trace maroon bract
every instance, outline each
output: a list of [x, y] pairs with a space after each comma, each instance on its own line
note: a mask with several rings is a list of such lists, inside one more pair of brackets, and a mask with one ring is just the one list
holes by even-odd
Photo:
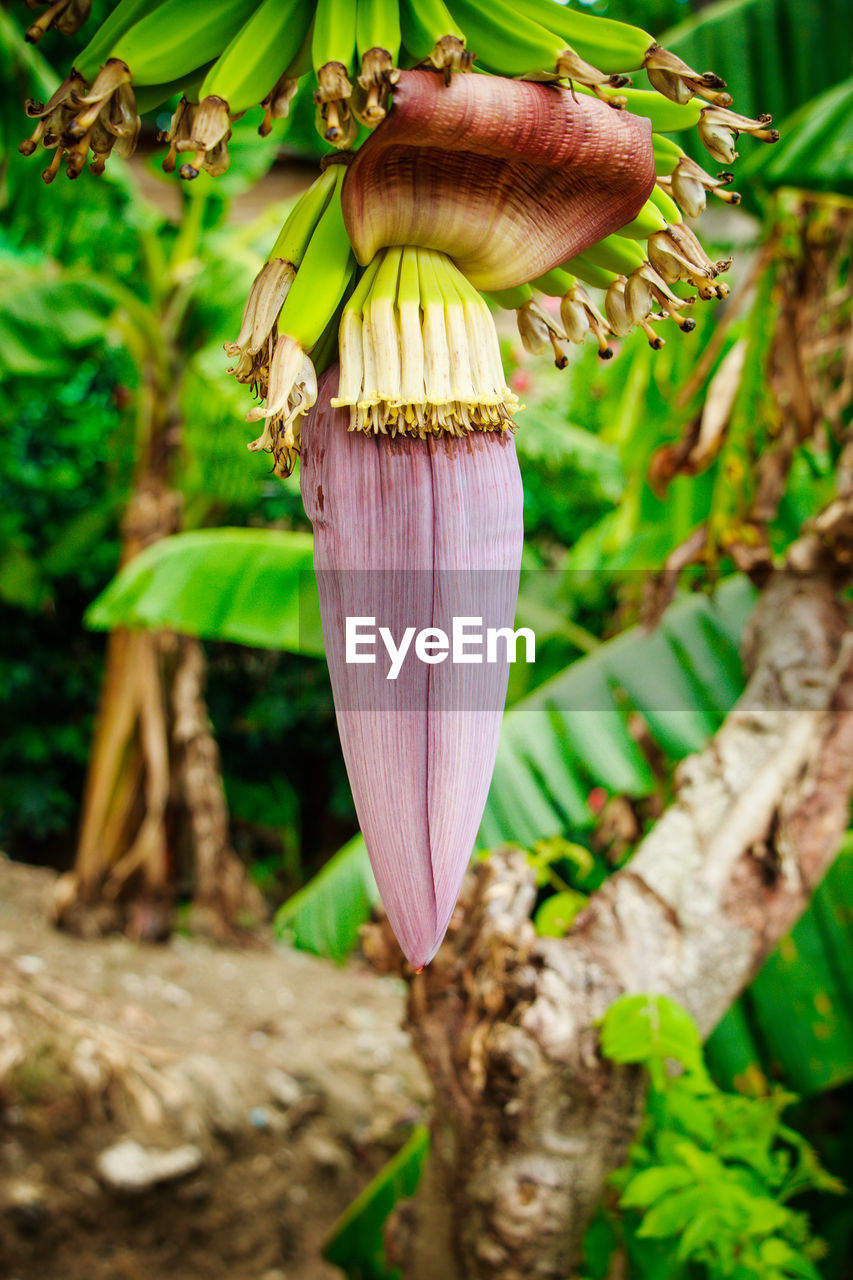
[[393, 109], [356, 153], [343, 186], [342, 200], [347, 230], [360, 263], [368, 264], [379, 249], [391, 245], [416, 245], [446, 252], [478, 289], [502, 290], [531, 280], [584, 251], [635, 218], [653, 189], [655, 174], [651, 122], [562, 87], [483, 76], [454, 76], [448, 86], [433, 71], [402, 71], [393, 94]]

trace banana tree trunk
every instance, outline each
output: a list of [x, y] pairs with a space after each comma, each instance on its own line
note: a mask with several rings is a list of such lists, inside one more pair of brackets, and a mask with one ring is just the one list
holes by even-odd
[[[177, 887], [192, 895], [195, 926], [215, 937], [226, 939], [242, 924], [264, 918], [264, 902], [230, 845], [228, 817], [217, 746], [213, 737], [204, 700], [205, 657], [198, 640], [169, 633], [119, 630], [108, 637], [105, 669], [84, 795], [79, 840], [73, 870], [58, 880], [51, 903], [51, 916], [60, 926], [85, 935], [120, 929], [135, 937], [158, 941], [171, 932], [172, 906]], [[150, 464], [138, 482], [125, 518], [122, 563], [180, 527], [181, 496], [168, 485], [172, 449], [167, 439], [156, 439], [149, 451]]]
[[[627, 865], [605, 883], [564, 940], [536, 937], [529, 918], [536, 891], [531, 870], [520, 852], [504, 852], [471, 874], [448, 937], [431, 966], [410, 980], [408, 1019], [416, 1046], [434, 1083], [436, 1100], [431, 1153], [419, 1195], [396, 1213], [389, 1226], [389, 1249], [408, 1280], [521, 1280], [526, 1276], [563, 1280], [578, 1269], [585, 1226], [604, 1193], [607, 1174], [622, 1163], [642, 1112], [643, 1073], [615, 1066], [598, 1056], [596, 1023], [613, 1000], [624, 992], [664, 993], [683, 1003], [707, 1036], [781, 937], [794, 924], [835, 855], [848, 824], [853, 766], [853, 646], [829, 575], [786, 573], [774, 577], [752, 617], [743, 655], [753, 674], [740, 701], [707, 749], [682, 764], [676, 799]], [[379, 968], [393, 952], [380, 925], [367, 940]]]

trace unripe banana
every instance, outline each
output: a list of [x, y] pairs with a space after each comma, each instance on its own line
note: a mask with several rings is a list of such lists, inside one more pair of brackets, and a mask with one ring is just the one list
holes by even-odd
[[660, 212], [666, 224], [671, 225], [677, 225], [683, 221], [681, 211], [675, 202], [657, 183], [651, 192], [650, 201]]
[[502, 309], [515, 310], [524, 305], [531, 300], [532, 296], [531, 286], [527, 283], [507, 289], [495, 291], [483, 291], [483, 296]]
[[353, 109], [359, 121], [369, 127], [375, 127], [386, 116], [392, 86], [397, 82], [399, 75], [398, 65], [401, 43], [401, 33], [399, 9], [396, 0], [358, 0], [356, 29], [357, 51], [360, 67], [356, 90], [353, 96]]
[[672, 139], [656, 132], [653, 136], [653, 146], [656, 170], [659, 175], [665, 176], [671, 173], [685, 153], [681, 147]]
[[318, 178], [299, 198], [283, 226], [266, 261], [280, 259], [289, 262], [298, 267], [321, 218], [332, 198], [338, 199], [337, 188], [342, 178], [341, 165], [328, 165]]
[[344, 224], [340, 200], [340, 187], [345, 171], [344, 165], [334, 165], [335, 187], [306, 248], [298, 271], [279, 318], [279, 332], [293, 337], [306, 352], [318, 341], [338, 305], [355, 270], [355, 261]]
[[665, 229], [667, 222], [663, 214], [655, 202], [650, 198], [643, 207], [637, 217], [619, 229], [618, 234], [629, 239], [644, 240], [650, 235]]
[[[620, 89], [617, 96], [626, 110], [635, 115], [642, 116], [650, 120], [655, 133], [663, 134], [687, 130], [697, 126], [702, 116], [702, 105], [692, 101], [685, 104], [676, 103], [654, 91], [629, 88]], [[578, 92], [592, 92], [586, 87], [579, 83], [576, 87]]]
[[596, 67], [586, 66], [564, 40], [521, 13], [506, 0], [490, 0], [486, 8], [476, 0], [451, 0], [450, 9], [465, 30], [466, 38], [479, 65], [499, 75], [529, 79], [552, 79], [570, 76], [579, 82], [596, 86], [611, 81], [615, 84], [625, 83], [623, 78], [609, 76]]
[[140, 116], [154, 109], [178, 95], [182, 95], [191, 102], [198, 102], [201, 85], [212, 63], [186, 76], [161, 84], [141, 86], [135, 91], [136, 106]]
[[201, 87], [201, 97], [216, 96], [227, 102], [232, 117], [264, 99], [297, 55], [311, 21], [311, 8], [302, 0], [262, 0], [211, 67]]
[[584, 59], [609, 74], [641, 69], [648, 51], [656, 44], [653, 37], [641, 29], [622, 22], [582, 12], [551, 0], [514, 0], [514, 7], [526, 17], [538, 23], [561, 38]]
[[314, 97], [317, 108], [317, 129], [323, 138], [339, 149], [350, 147], [355, 140], [357, 131], [356, 120], [350, 108], [352, 89], [351, 77], [354, 71], [356, 54], [356, 8], [352, 0], [318, 0], [312, 35], [312, 58], [318, 82]]
[[413, 65], [429, 62], [437, 70], [444, 71], [446, 79], [455, 70], [470, 71], [473, 56], [465, 48], [465, 35], [443, 0], [400, 0], [399, 7], [403, 43]]
[[568, 272], [560, 268], [556, 268], [530, 282], [531, 287], [553, 297], [561, 297], [571, 290], [574, 283], [574, 277]]
[[111, 49], [111, 55], [131, 68], [133, 80], [136, 84], [154, 84], [181, 77], [218, 56], [255, 9], [258, 0], [206, 0], [202, 7], [188, 6], [185, 0], [165, 0], [158, 7], [133, 25]]
[[[102, 64], [106, 61], [115, 45], [130, 28], [159, 7], [161, 0], [119, 0], [119, 2], [93, 35], [90, 41], [75, 60], [75, 68], [85, 80], [90, 81], [94, 78]], [[171, 79], [164, 76], [162, 80]]]
[[615, 234], [607, 237], [589, 249], [584, 251], [583, 257], [587, 262], [611, 272], [627, 275], [644, 263], [645, 257], [643, 250], [635, 240], [627, 239], [620, 234]]
[[401, 43], [401, 23], [400, 12], [397, 0], [357, 0], [356, 15], [356, 45], [359, 62], [372, 49], [383, 49], [389, 54], [393, 65], [397, 64]]
[[581, 280], [586, 285], [603, 290], [607, 289], [617, 277], [618, 273], [599, 266], [588, 260], [585, 255], [580, 255], [563, 264], [562, 269]]
[[348, 76], [354, 73], [356, 56], [356, 33], [357, 9], [353, 0], [317, 0], [312, 40], [312, 56], [314, 68], [318, 70], [329, 63], [340, 63]]

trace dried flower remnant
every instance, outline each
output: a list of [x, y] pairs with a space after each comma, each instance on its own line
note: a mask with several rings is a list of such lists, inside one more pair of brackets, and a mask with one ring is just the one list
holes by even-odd
[[738, 155], [734, 145], [737, 137], [740, 133], [746, 133], [759, 140], [772, 143], [779, 140], [779, 130], [768, 128], [773, 118], [767, 113], [754, 120], [723, 108], [710, 107], [703, 110], [697, 127], [702, 142], [713, 158], [721, 163], [730, 164], [734, 162]]
[[655, 44], [646, 54], [645, 68], [652, 85], [659, 93], [677, 103], [686, 103], [697, 95], [720, 107], [729, 107], [732, 103], [731, 95], [726, 92], [725, 82], [713, 72], [696, 73], [682, 58]]
[[54, 27], [65, 35], [75, 34], [91, 14], [91, 0], [55, 0], [51, 3], [45, 3], [38, 0], [27, 0], [27, 7], [31, 9], [44, 8], [45, 10], [25, 32], [25, 39], [30, 43], [38, 43], [49, 28]]
[[670, 192], [687, 215], [692, 218], [698, 217], [705, 210], [707, 193], [711, 192], [725, 202], [735, 205], [740, 203], [741, 198], [739, 193], [728, 189], [734, 178], [733, 173], [723, 172], [714, 177], [689, 157], [683, 156], [678, 162], [671, 174], [658, 180], [659, 185]]

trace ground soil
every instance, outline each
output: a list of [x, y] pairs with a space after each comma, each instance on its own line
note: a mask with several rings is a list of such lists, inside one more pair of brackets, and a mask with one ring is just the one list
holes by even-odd
[[[428, 1088], [401, 1026], [404, 994], [398, 980], [374, 975], [358, 959], [343, 967], [271, 943], [236, 951], [182, 936], [163, 946], [136, 945], [120, 937], [85, 942], [59, 933], [46, 922], [43, 904], [54, 874], [0, 859], [0, 1280], [329, 1280], [342, 1273], [322, 1259], [321, 1246], [336, 1218], [424, 1115]], [[200, 1167], [189, 1175], [131, 1195], [112, 1189], [98, 1170], [98, 1155], [123, 1137], [134, 1137], [149, 1149], [168, 1150], [190, 1143], [198, 1148]]]

